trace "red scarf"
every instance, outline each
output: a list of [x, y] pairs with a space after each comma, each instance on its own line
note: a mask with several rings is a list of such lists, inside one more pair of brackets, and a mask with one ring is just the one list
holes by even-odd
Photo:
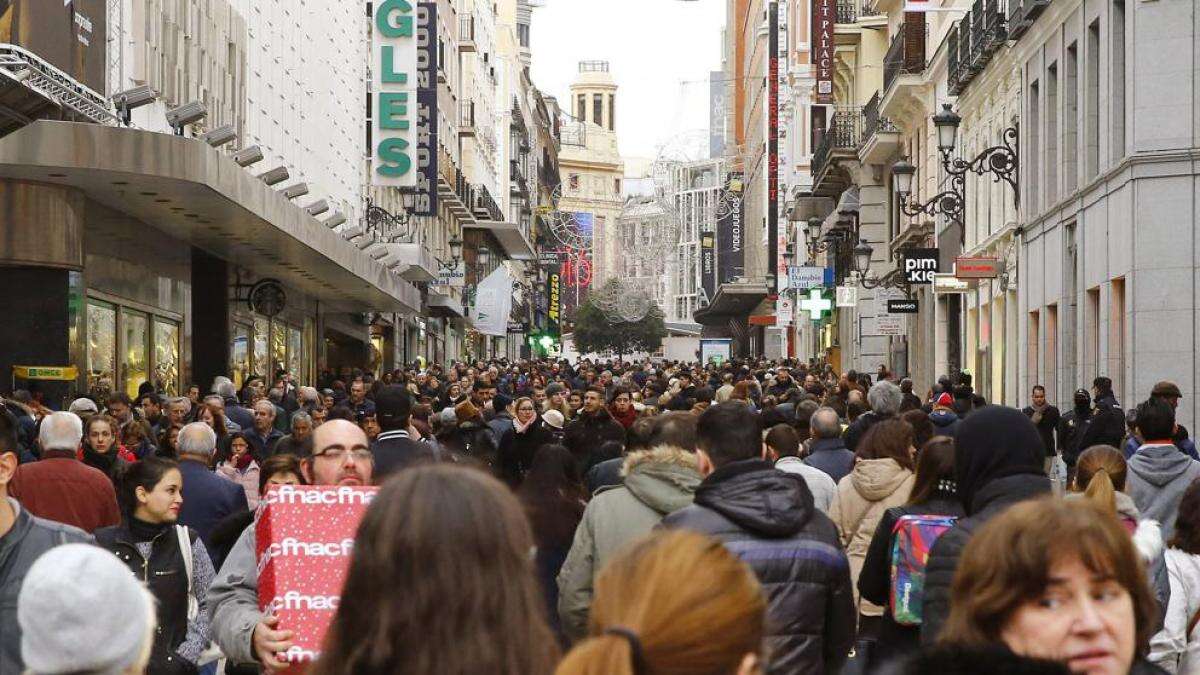
[[637, 418], [637, 412], [631, 405], [624, 413], [620, 413], [615, 406], [610, 406], [609, 411], [613, 418], [619, 422], [625, 429], [629, 429], [636, 420]]

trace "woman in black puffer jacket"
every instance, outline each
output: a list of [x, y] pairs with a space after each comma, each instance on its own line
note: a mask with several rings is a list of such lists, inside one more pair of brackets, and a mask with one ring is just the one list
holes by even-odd
[[182, 501], [182, 477], [175, 461], [153, 457], [125, 466], [118, 482], [118, 495], [124, 517], [120, 525], [99, 529], [95, 534], [97, 544], [111, 551], [145, 583], [157, 601], [157, 629], [148, 672], [169, 675], [197, 673], [200, 656], [209, 643], [209, 627], [206, 608], [207, 591], [214, 574], [213, 566], [202, 542], [195, 531], [176, 524]]
[[517, 399], [514, 405], [516, 414], [511, 428], [507, 430], [499, 441], [498, 460], [498, 472], [500, 479], [514, 489], [520, 486], [529, 468], [538, 449], [553, 440], [535, 406], [534, 402], [529, 397], [522, 397]]

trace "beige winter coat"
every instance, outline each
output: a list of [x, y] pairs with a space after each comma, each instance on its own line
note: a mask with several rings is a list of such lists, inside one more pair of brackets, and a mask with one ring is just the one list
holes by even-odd
[[[837, 526], [842, 545], [846, 548], [851, 570], [851, 579], [855, 602], [859, 603], [857, 583], [869, 545], [883, 514], [887, 509], [905, 504], [909, 499], [915, 477], [913, 472], [900, 466], [894, 459], [858, 460], [851, 473], [839, 482], [836, 496], [828, 514]], [[882, 607], [864, 601], [859, 604], [861, 614], [868, 616], [880, 616], [884, 612]]]

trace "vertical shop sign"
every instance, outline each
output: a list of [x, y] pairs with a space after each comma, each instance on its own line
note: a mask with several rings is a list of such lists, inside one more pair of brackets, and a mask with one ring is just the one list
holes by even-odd
[[813, 70], [815, 77], [815, 90], [814, 103], [821, 105], [833, 104], [833, 96], [832, 83], [834, 71], [834, 28], [836, 21], [836, 0], [812, 0], [811, 53]]
[[743, 225], [743, 172], [730, 172], [725, 185], [725, 203], [719, 211], [717, 227], [717, 267], [721, 284], [729, 283], [745, 274], [744, 232]]
[[438, 15], [436, 2], [421, 2], [417, 8], [416, 42], [417, 46], [417, 84], [416, 101], [417, 105], [416, 198], [412, 215], [433, 216], [437, 214], [438, 204], [438, 85], [437, 74], [440, 67], [438, 51]]
[[405, 188], [416, 188], [415, 154], [416, 132], [417, 41], [415, 36], [416, 10], [408, 0], [384, 0], [376, 4], [372, 25], [372, 88], [370, 96], [372, 109], [371, 185]]
[[777, 286], [770, 291], [776, 291], [784, 285], [780, 281], [778, 212], [779, 204], [779, 50], [779, 2], [771, 1], [768, 6], [768, 96], [767, 127], [767, 215], [768, 259], [768, 274], [777, 278]]

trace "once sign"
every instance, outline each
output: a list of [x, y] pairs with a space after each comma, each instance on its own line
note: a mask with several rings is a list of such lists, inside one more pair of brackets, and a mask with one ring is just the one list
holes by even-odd
[[998, 258], [976, 257], [958, 257], [955, 264], [955, 276], [960, 279], [990, 279], [999, 276], [1001, 269], [1001, 262]]
[[910, 248], [902, 250], [902, 266], [906, 281], [910, 284], [932, 284], [935, 274], [939, 273], [939, 253], [937, 248]]

